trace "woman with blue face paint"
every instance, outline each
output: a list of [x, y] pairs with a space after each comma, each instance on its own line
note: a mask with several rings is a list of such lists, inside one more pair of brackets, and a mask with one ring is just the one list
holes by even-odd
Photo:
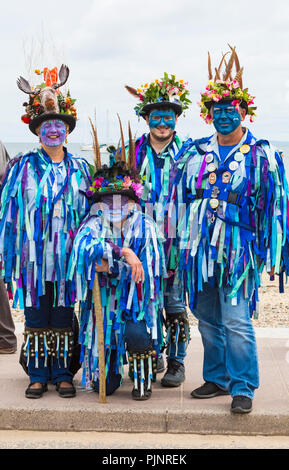
[[[169, 277], [166, 281], [165, 288], [165, 305], [167, 336], [166, 342], [167, 362], [167, 369], [161, 381], [162, 387], [178, 387], [185, 379], [185, 369], [184, 364], [189, 335], [179, 334], [183, 326], [188, 324], [185, 300], [183, 296], [178, 270], [178, 244], [175, 231], [179, 208], [183, 201], [179, 198], [180, 190], [174, 192], [174, 209], [172, 215], [168, 209], [172, 185], [177, 169], [182, 167], [188, 157], [192, 143], [191, 139], [184, 140], [176, 133], [175, 128], [179, 117], [191, 102], [187, 99], [188, 91], [182, 80], [176, 80], [174, 74], [170, 77], [165, 73], [163, 78], [136, 90], [130, 86], [125, 88], [140, 101], [135, 108], [137, 115], [144, 118], [149, 128], [149, 133], [137, 139], [135, 156], [137, 167], [145, 179], [145, 188], [140, 201], [143, 211], [151, 215], [166, 238], [165, 249]], [[164, 361], [160, 355], [158, 365], [158, 372], [164, 371]]]
[[[213, 80], [209, 61], [209, 82], [201, 97], [201, 115], [208, 124], [212, 122], [217, 132], [212, 136], [194, 141], [195, 148], [182, 174], [183, 183], [187, 188], [187, 218], [179, 224], [186, 227], [182, 241], [180, 269], [184, 274], [185, 290], [189, 297], [190, 307], [198, 319], [204, 348], [203, 376], [205, 383], [190, 393], [196, 400], [230, 394], [232, 398], [231, 409], [232, 413], [250, 413], [254, 394], [259, 385], [259, 373], [256, 341], [251, 317], [258, 314], [258, 290], [261, 274], [265, 267], [268, 274], [279, 274], [281, 292], [283, 288], [283, 272], [289, 273], [289, 255], [287, 210], [288, 198], [288, 188], [282, 159], [279, 154], [267, 140], [258, 140], [242, 124], [247, 114], [253, 120], [255, 113], [254, 99], [242, 85], [242, 71], [235, 51], [232, 47], [231, 58], [221, 80], [221, 66], [216, 69], [216, 75]], [[236, 64], [236, 77], [231, 78], [233, 64]]]
[[133, 143], [131, 141], [129, 163], [125, 162], [124, 148], [122, 158], [120, 154], [115, 154], [116, 162], [109, 168], [99, 164], [91, 186], [87, 193], [91, 201], [90, 213], [85, 219], [78, 230], [74, 242], [69, 268], [69, 277], [76, 289], [76, 299], [80, 301], [80, 329], [81, 359], [83, 366], [83, 388], [99, 391], [99, 365], [97, 342], [97, 336], [92, 288], [94, 282], [99, 282], [101, 295], [105, 349], [106, 394], [111, 395], [120, 387], [123, 375], [123, 367], [129, 360], [129, 373], [133, 380], [132, 400], [148, 400], [152, 393], [152, 383], [155, 379], [157, 355], [163, 345], [161, 308], [163, 308], [163, 278], [166, 274], [163, 246], [163, 238], [152, 219], [144, 214], [138, 205], [143, 189], [142, 181], [135, 167]]
[[[26, 362], [25, 367], [30, 379], [30, 383], [25, 393], [27, 398], [40, 398], [48, 389], [47, 385], [50, 380], [61, 397], [74, 397], [76, 392], [73, 383], [73, 373], [70, 366], [73, 349], [74, 332], [73, 328], [74, 314], [73, 302], [70, 298], [66, 274], [69, 255], [71, 251], [73, 234], [88, 211], [89, 205], [86, 196], [86, 191], [90, 183], [89, 167], [86, 161], [69, 154], [63, 144], [67, 136], [75, 127], [76, 119], [68, 103], [74, 103], [69, 94], [65, 96], [57, 90], [67, 81], [69, 71], [66, 66], [62, 66], [59, 72], [59, 83], [56, 76], [52, 81], [49, 71], [44, 69], [44, 83], [32, 89], [27, 81], [21, 77], [17, 80], [19, 88], [30, 96], [30, 100], [26, 107], [26, 115], [22, 117], [23, 121], [29, 124], [29, 129], [39, 138], [41, 146], [26, 154], [15, 157], [9, 164], [1, 189], [0, 252], [2, 256], [1, 275], [8, 286], [11, 296], [14, 291], [14, 305], [24, 309], [25, 319], [24, 341], [21, 358]], [[11, 288], [16, 282], [16, 292]]]

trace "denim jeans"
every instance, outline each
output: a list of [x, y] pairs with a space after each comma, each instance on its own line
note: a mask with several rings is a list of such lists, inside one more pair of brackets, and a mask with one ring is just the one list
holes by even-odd
[[241, 292], [239, 303], [235, 306], [231, 306], [231, 299], [227, 297], [228, 291], [226, 288], [211, 287], [209, 284], [205, 284], [203, 291], [199, 293], [198, 304], [194, 313], [199, 321], [199, 330], [201, 334], [204, 350], [203, 377], [205, 381], [212, 382], [216, 384], [224, 390], [228, 390], [231, 396], [241, 395], [246, 396], [252, 399], [254, 395], [254, 391], [259, 385], [259, 377], [257, 351], [255, 335], [249, 312], [249, 305], [248, 301]]
[[[178, 313], [182, 312], [186, 310], [186, 306], [182, 298], [182, 287], [181, 283], [170, 285], [169, 280], [166, 280], [164, 300], [164, 305], [166, 314], [171, 316]], [[171, 343], [167, 350], [167, 359], [173, 359], [183, 364], [186, 356], [186, 342], [179, 341], [176, 343]]]
[[[26, 328], [47, 328], [48, 326], [54, 328], [66, 328], [72, 326], [73, 320], [74, 309], [70, 307], [53, 307], [54, 295], [54, 283], [46, 282], [46, 294], [40, 297], [40, 309], [32, 307], [25, 307], [24, 311]], [[44, 364], [44, 358], [39, 358], [39, 366], [35, 367], [35, 358], [30, 356], [28, 366], [28, 372], [31, 383], [35, 382], [46, 383], [51, 380], [53, 384], [63, 381], [72, 382], [73, 375], [69, 370], [69, 359], [68, 362], [67, 367], [65, 367], [63, 358], [55, 359], [49, 358], [46, 368]]]

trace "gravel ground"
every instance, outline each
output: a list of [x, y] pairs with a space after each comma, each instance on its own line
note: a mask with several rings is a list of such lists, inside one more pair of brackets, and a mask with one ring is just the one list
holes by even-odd
[[[260, 304], [259, 315], [258, 319], [254, 319], [253, 323], [255, 327], [285, 328], [289, 328], [289, 285], [285, 286], [285, 292], [282, 294], [279, 293], [278, 280], [278, 276], [274, 281], [270, 281], [269, 277], [265, 274], [262, 281], [263, 285], [259, 290]], [[24, 318], [23, 310], [17, 309], [12, 309], [14, 321], [23, 322]], [[196, 318], [190, 314], [190, 324], [196, 327], [197, 323]]]

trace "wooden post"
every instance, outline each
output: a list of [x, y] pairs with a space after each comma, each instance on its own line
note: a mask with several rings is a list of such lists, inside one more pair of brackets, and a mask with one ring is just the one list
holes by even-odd
[[[105, 368], [105, 359], [104, 342], [103, 321], [103, 317], [101, 299], [99, 283], [98, 274], [96, 271], [93, 287], [93, 292], [94, 308], [97, 334], [98, 344], [99, 372], [99, 403], [106, 403], [106, 391]], [[93, 141], [94, 159], [94, 166], [95, 172], [101, 165], [100, 153], [96, 129], [96, 124], [95, 126], [90, 118], [89, 119], [91, 125]]]
[[99, 371], [99, 403], [106, 403], [106, 391], [105, 368], [104, 340], [103, 323], [103, 318], [101, 300], [99, 283], [98, 278], [98, 273], [95, 273], [95, 278], [93, 286], [94, 311], [95, 313], [96, 325], [98, 344]]

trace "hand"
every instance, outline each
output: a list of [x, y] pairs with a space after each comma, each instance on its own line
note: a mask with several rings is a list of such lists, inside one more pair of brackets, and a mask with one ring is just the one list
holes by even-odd
[[122, 254], [125, 259], [125, 260], [131, 267], [132, 271], [131, 278], [137, 283], [141, 281], [144, 282], [144, 278], [145, 278], [144, 274], [144, 270], [141, 262], [137, 256], [130, 248], [124, 247], [122, 249]]
[[96, 272], [109, 272], [109, 268], [108, 261], [102, 258], [101, 261], [101, 265], [100, 265], [97, 263], [95, 263], [95, 268]]

